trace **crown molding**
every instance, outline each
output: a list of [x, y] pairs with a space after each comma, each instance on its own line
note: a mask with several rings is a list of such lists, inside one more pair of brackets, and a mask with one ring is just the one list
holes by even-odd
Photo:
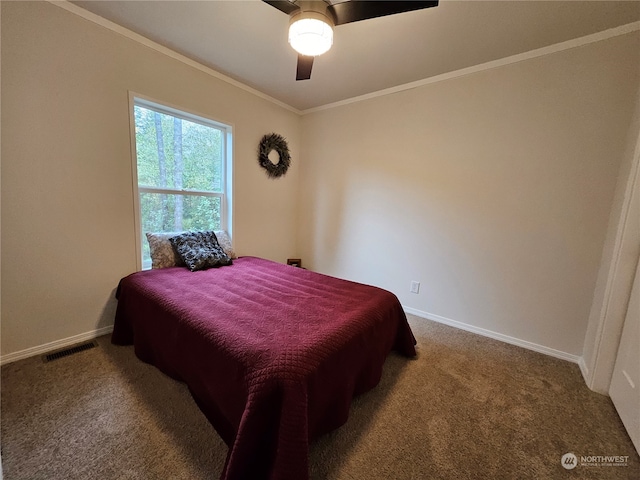
[[243, 90], [263, 99], [275, 104], [287, 110], [300, 115], [301, 111], [281, 101], [245, 84], [219, 72], [173, 50], [143, 36], [102, 17], [86, 10], [66, 0], [46, 0], [51, 4], [61, 8], [84, 19], [99, 25], [156, 51], [182, 63]]
[[591, 44], [635, 32], [640, 31], [640, 20], [592, 34], [481, 64], [449, 72], [381, 90], [335, 102], [303, 110], [298, 109], [230, 77], [202, 64], [98, 15], [88, 11], [66, 0], [46, 0], [50, 3], [139, 43], [167, 56], [232, 85], [299, 115], [304, 115], [347, 105], [408, 90], [497, 68]]
[[367, 94], [320, 106], [302, 110], [301, 114], [304, 115], [355, 103], [400, 92], [423, 86], [461, 77], [484, 71], [509, 65], [583, 46], [638, 31], [640, 30], [640, 20], [631, 23], [544, 47], [519, 54], [465, 68], [397, 86], [377, 91]]

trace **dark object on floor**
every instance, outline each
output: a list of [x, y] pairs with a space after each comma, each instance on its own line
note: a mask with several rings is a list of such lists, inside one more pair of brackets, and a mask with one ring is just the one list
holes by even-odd
[[97, 347], [98, 345], [96, 341], [90, 341], [77, 345], [53, 352], [42, 356], [43, 362], [48, 362], [74, 354], [83, 351], [93, 348]]
[[287, 265], [288, 265], [296, 267], [302, 267], [302, 264], [301, 259], [287, 259]]

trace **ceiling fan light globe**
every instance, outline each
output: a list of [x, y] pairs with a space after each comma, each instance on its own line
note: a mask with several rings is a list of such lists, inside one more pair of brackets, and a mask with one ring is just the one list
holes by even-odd
[[333, 28], [326, 22], [317, 18], [303, 18], [292, 21], [289, 30], [289, 42], [293, 49], [302, 55], [313, 56], [321, 55], [331, 48], [333, 41]]

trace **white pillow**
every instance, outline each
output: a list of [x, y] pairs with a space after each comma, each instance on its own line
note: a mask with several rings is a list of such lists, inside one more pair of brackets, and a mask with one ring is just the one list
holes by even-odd
[[237, 255], [234, 250], [232, 244], [231, 240], [227, 232], [223, 230], [215, 230], [214, 232], [219, 244], [227, 255], [232, 259], [236, 259]]
[[150, 254], [152, 262], [152, 268], [155, 269], [177, 266], [185, 266], [185, 264], [175, 250], [169, 240], [170, 238], [181, 234], [183, 232], [155, 233], [148, 232], [146, 235], [150, 249]]

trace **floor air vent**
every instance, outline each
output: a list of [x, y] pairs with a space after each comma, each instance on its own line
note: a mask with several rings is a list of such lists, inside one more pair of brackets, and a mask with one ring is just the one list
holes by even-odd
[[42, 357], [44, 362], [49, 362], [83, 351], [93, 348], [97, 347], [98, 345], [96, 341], [93, 341], [81, 344], [61, 350], [47, 354]]

